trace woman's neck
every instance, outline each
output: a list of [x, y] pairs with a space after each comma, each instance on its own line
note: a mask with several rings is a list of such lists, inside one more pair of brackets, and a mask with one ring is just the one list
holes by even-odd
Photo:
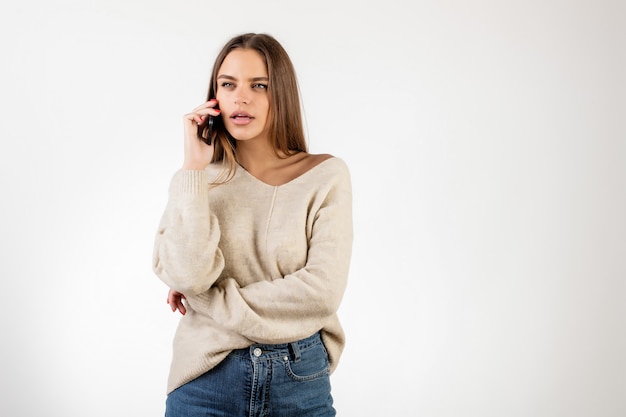
[[237, 147], [235, 153], [237, 162], [247, 170], [251, 172], [254, 171], [264, 171], [268, 169], [273, 169], [283, 164], [287, 155], [281, 155], [281, 153], [277, 153], [268, 142], [252, 141], [241, 141], [237, 143]]
[[258, 179], [270, 185], [280, 185], [288, 182], [300, 175], [307, 167], [301, 163], [309, 156], [306, 152], [301, 152], [291, 155], [277, 154], [271, 146], [260, 146], [260, 144], [246, 141], [237, 144], [236, 153], [236, 157], [239, 164], [249, 173]]

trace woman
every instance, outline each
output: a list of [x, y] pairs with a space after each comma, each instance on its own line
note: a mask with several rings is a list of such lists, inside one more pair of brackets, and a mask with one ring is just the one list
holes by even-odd
[[[336, 313], [346, 286], [352, 247], [351, 186], [348, 168], [341, 159], [328, 155], [308, 154], [304, 135], [295, 70], [284, 48], [272, 37], [265, 34], [244, 34], [228, 41], [214, 63], [207, 100], [184, 117], [184, 163], [171, 180], [168, 202], [156, 236], [153, 266], [156, 275], [170, 288], [167, 300], [172, 310], [183, 314], [174, 338], [166, 408], [166, 417], [274, 415], [278, 416], [335, 416], [328, 375], [335, 369], [344, 346], [344, 334]], [[213, 129], [208, 129], [209, 118], [213, 118]]]

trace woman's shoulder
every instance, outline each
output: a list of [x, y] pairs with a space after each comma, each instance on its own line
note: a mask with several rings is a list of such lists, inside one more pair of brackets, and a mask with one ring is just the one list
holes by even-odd
[[298, 161], [297, 175], [292, 176], [304, 181], [330, 185], [344, 179], [349, 180], [350, 175], [347, 165], [343, 159], [331, 154], [307, 154]]
[[298, 162], [297, 161], [299, 174], [303, 175], [309, 172], [314, 172], [325, 173], [334, 175], [340, 172], [348, 173], [348, 167], [344, 160], [337, 156], [330, 154], [307, 154], [301, 158]]
[[300, 165], [300, 169], [302, 172], [306, 172], [312, 169], [326, 161], [335, 157], [330, 154], [314, 154], [304, 153], [297, 163]]

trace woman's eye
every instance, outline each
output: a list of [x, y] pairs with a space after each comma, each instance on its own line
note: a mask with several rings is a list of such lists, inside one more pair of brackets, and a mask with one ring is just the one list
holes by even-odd
[[229, 82], [223, 82], [221, 85], [221, 87], [228, 88], [233, 86], [233, 84]]
[[267, 84], [264, 84], [258, 83], [253, 85], [253, 88], [258, 89], [267, 89]]

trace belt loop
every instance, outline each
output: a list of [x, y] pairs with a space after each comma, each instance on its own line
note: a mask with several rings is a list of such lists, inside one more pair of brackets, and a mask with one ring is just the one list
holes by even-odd
[[294, 361], [294, 362], [298, 362], [301, 360], [301, 356], [300, 349], [299, 350], [298, 342], [291, 342], [293, 343], [289, 343], [289, 348], [291, 352], [292, 357]]

